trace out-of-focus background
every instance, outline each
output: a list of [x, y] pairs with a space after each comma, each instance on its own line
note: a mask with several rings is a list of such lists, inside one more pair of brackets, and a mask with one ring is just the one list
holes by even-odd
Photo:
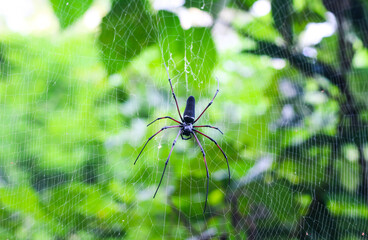
[[[152, 0], [18, 0], [0, 2], [0, 239], [309, 239], [362, 239], [368, 235], [368, 113], [367, 109], [368, 45], [368, 3], [363, 0]], [[164, 126], [177, 124], [169, 120], [161, 120], [147, 127], [148, 123], [161, 116], [178, 117], [164, 62], [167, 66], [182, 113], [189, 95], [196, 97], [196, 111], [197, 117], [216, 93], [218, 78], [220, 90], [214, 102], [198, 122], [219, 127], [224, 135], [214, 129], [202, 128], [203, 132], [216, 140], [228, 156], [231, 172], [231, 180], [229, 185], [226, 161], [216, 145], [204, 137], [199, 137], [207, 157], [210, 179], [207, 211], [203, 214], [206, 189], [206, 171], [201, 152], [194, 139], [177, 141], [157, 197], [152, 199], [177, 130], [167, 129], [151, 140], [135, 166], [134, 161], [147, 139]]]

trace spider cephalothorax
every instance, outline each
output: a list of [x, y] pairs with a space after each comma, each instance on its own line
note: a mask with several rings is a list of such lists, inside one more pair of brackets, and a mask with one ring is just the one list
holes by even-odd
[[[182, 128], [182, 132], [181, 136], [183, 140], [187, 140], [191, 138], [191, 134], [193, 131], [193, 127], [192, 123], [185, 123], [184, 121]], [[184, 138], [183, 136], [187, 136], [189, 138]]]
[[200, 134], [207, 138], [216, 144], [223, 154], [226, 160], [228, 169], [229, 181], [230, 183], [230, 169], [227, 157], [224, 152], [214, 139], [199, 131], [194, 128], [201, 128], [206, 127], [215, 129], [219, 131], [223, 134], [219, 128], [208, 125], [194, 125], [200, 118], [207, 109], [213, 102], [216, 96], [219, 91], [219, 81], [217, 90], [214, 96], [211, 101], [198, 117], [199, 118], [195, 118], [195, 98], [191, 95], [187, 100], [186, 107], [184, 113], [184, 117], [181, 115], [175, 94], [172, 85], [168, 70], [165, 63], [165, 67], [167, 72], [172, 93], [174, 99], [176, 104], [177, 109], [181, 122], [172, 118], [173, 117], [167, 116], [158, 118], [146, 126], [152, 125], [151, 124], [158, 120], [165, 119], [170, 119], [176, 122], [181, 125], [167, 126], [162, 128], [148, 139], [143, 147], [140, 152], [134, 163], [135, 164], [149, 141], [158, 134], [162, 131], [169, 128], [179, 128], [179, 131], [173, 143], [168, 157], [165, 163], [165, 165], [160, 181], [153, 198], [155, 197], [160, 186], [170, 157], [176, 142], [179, 136], [180, 135], [183, 140], [187, 140], [192, 138], [193, 135], [201, 150], [203, 156], [206, 169], [207, 177], [207, 184], [206, 199], [204, 209], [204, 213], [207, 205], [209, 182], [209, 173], [206, 160], [205, 153], [196, 133]]

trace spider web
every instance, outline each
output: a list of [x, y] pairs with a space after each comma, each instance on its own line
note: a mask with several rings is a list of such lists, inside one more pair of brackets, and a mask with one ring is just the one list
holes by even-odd
[[[363, 1], [352, 1], [343, 10], [341, 4], [333, 1], [223, 1], [80, 1], [16, 0], [0, 5], [0, 27], [2, 31], [0, 50], [1, 77], [0, 84], [0, 162], [0, 235], [2, 239], [211, 239], [363, 239], [368, 231], [367, 181], [364, 169], [368, 158], [367, 137], [366, 84], [364, 80], [367, 65], [365, 5]], [[231, 171], [231, 181], [228, 185], [227, 165], [222, 153], [213, 142], [199, 135], [199, 139], [205, 151], [210, 175], [210, 185], [207, 210], [203, 213], [206, 190], [206, 171], [201, 152], [194, 138], [185, 142], [178, 138], [156, 198], [152, 199], [178, 129], [166, 129], [150, 141], [135, 165], [133, 163], [146, 140], [164, 126], [177, 124], [170, 120], [161, 120], [147, 127], [148, 123], [159, 117], [168, 116], [179, 119], [171, 92], [164, 63], [168, 69], [182, 114], [189, 96], [195, 96], [197, 117], [215, 95], [218, 77], [220, 91], [213, 103], [197, 123], [218, 126], [225, 134], [206, 127], [200, 130], [218, 142], [228, 157]]]

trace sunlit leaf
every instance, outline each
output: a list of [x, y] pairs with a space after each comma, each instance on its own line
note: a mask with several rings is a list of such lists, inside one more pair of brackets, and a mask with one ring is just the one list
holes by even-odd
[[[187, 30], [182, 29], [178, 18], [175, 14], [161, 10], [158, 15], [159, 46], [163, 49], [163, 53], [166, 63], [170, 65], [172, 60], [177, 68], [169, 70], [175, 70], [174, 73], [184, 73], [180, 76], [193, 84], [190, 85], [197, 88], [205, 84], [207, 87], [210, 82], [215, 85], [216, 83], [212, 72], [217, 61], [217, 54], [214, 42], [211, 33], [211, 29], [207, 28], [191, 28]], [[172, 74], [171, 78], [176, 78], [176, 75]]]
[[50, 0], [51, 3], [54, 11], [59, 20], [60, 26], [64, 29], [71, 25], [75, 22], [88, 10], [91, 5], [93, 1], [94, 0]]
[[101, 25], [101, 30], [99, 38], [102, 54], [102, 60], [109, 74], [111, 74], [118, 71], [129, 63], [133, 57], [137, 56], [144, 48], [153, 43], [155, 34], [155, 29], [153, 28], [151, 15], [146, 8], [146, 3], [144, 0], [132, 1], [120, 0], [115, 3], [108, 15], [103, 18]]

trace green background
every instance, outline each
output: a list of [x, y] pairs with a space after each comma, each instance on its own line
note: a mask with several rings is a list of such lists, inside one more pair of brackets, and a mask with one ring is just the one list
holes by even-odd
[[[217, 25], [184, 28], [177, 12], [155, 9], [153, 2], [115, 0], [107, 3], [108, 10], [94, 31], [83, 31], [81, 20], [99, 1], [81, 1], [51, 0], [43, 3], [57, 19], [57, 29], [51, 34], [40, 33], [22, 34], [2, 29], [0, 42], [0, 239], [189, 239], [362, 239], [368, 231], [368, 175], [367, 171], [368, 147], [367, 75], [368, 71], [368, 6], [364, 0], [346, 0], [344, 5], [331, 0], [296, 1], [272, 0], [270, 4], [271, 12], [259, 18], [252, 15], [253, 0], [218, 1], [186, 1], [182, 8], [209, 14]], [[226, 161], [216, 145], [207, 139], [199, 137], [205, 150], [210, 174], [210, 187], [207, 211], [203, 214], [206, 185], [206, 173], [201, 152], [193, 139], [186, 141], [179, 140], [173, 152], [163, 182], [156, 198], [152, 199], [177, 130], [166, 130], [149, 143], [137, 163], [133, 164], [144, 142], [163, 126], [176, 123], [164, 119], [146, 129], [146, 124], [160, 116], [178, 117], [167, 79], [164, 61], [168, 66], [182, 113], [188, 96], [195, 95], [197, 116], [214, 95], [219, 78], [220, 91], [214, 102], [198, 123], [218, 126], [224, 135], [211, 128], [202, 131], [214, 138], [228, 155], [232, 179], [228, 185]], [[333, 14], [336, 30], [312, 46], [316, 57], [308, 57], [300, 43], [308, 23], [325, 23]], [[233, 17], [226, 23], [226, 11]], [[228, 30], [221, 33], [217, 24]], [[232, 35], [224, 40], [215, 39]]]

